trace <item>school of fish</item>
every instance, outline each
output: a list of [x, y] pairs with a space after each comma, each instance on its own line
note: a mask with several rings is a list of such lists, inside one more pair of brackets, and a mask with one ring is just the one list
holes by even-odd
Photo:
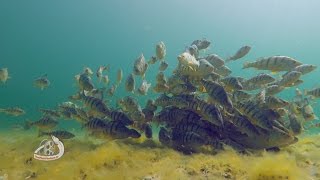
[[[166, 45], [162, 41], [155, 45], [155, 53], [147, 61], [143, 52], [132, 61], [132, 72], [125, 73], [119, 67], [113, 84], [109, 78], [110, 65], [100, 65], [95, 74], [89, 67], [85, 67], [82, 73], [74, 76], [79, 91], [69, 96], [70, 101], [59, 104], [56, 109], [38, 109], [42, 116], [38, 121], [27, 120], [24, 125], [25, 130], [34, 127], [39, 128], [39, 136], [53, 135], [63, 139], [69, 139], [75, 136], [68, 131], [55, 129], [61, 120], [74, 120], [81, 124], [82, 129], [92, 136], [99, 138], [116, 139], [139, 138], [143, 135], [149, 139], [158, 140], [162, 145], [187, 154], [201, 152], [205, 147], [215, 152], [223, 150], [227, 145], [240, 152], [247, 152], [251, 150], [282, 148], [298, 141], [297, 135], [301, 134], [304, 130], [304, 123], [317, 119], [312, 107], [315, 98], [320, 98], [320, 88], [302, 91], [296, 87], [302, 83], [301, 77], [315, 70], [317, 66], [303, 63], [294, 58], [287, 56], [272, 56], [260, 58], [254, 61], [243, 63], [243, 70], [250, 68], [256, 69], [256, 75], [246, 78], [232, 75], [232, 70], [226, 65], [242, 59], [252, 50], [251, 46], [246, 45], [242, 47], [233, 55], [224, 59], [216, 54], [207, 54], [205, 50], [211, 45], [210, 41], [203, 38], [194, 41], [182, 52], [176, 56], [176, 60], [168, 60]], [[51, 85], [46, 74], [35, 79], [33, 85], [43, 91]], [[4, 113], [14, 116], [21, 116], [27, 113], [18, 107], [0, 108], [0, 113]], [[295, 88], [296, 96], [291, 100], [285, 100], [276, 95], [284, 91], [290, 88]], [[114, 105], [110, 104], [109, 98], [113, 97], [122, 83], [127, 93], [118, 98]], [[0, 83], [5, 84], [10, 78], [7, 68], [1, 68], [0, 73]], [[158, 72], [154, 79], [147, 79], [148, 69], [158, 63]], [[143, 105], [139, 100], [139, 96], [146, 96], [151, 98]], [[167, 71], [170, 63], [177, 65], [171, 73]], [[154, 129], [160, 129], [156, 137]], [[99, 81], [92, 81], [95, 77]], [[282, 73], [279, 77], [276, 73]]]

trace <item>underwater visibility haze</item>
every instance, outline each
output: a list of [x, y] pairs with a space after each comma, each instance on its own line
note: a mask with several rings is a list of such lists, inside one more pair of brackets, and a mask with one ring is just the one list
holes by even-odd
[[320, 14], [320, 2], [313, 0], [303, 1], [277, 0], [263, 1], [246, 0], [236, 1], [202, 0], [198, 1], [170, 0], [157, 1], [153, 0], [63, 1], [0, 1], [0, 179], [141, 179], [145, 180], [176, 179], [295, 179], [320, 180], [319, 128], [320, 66], [319, 60], [320, 24], [316, 22]]

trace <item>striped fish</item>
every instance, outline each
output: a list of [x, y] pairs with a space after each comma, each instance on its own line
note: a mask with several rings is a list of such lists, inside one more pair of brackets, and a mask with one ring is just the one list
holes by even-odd
[[220, 83], [221, 81], [224, 85], [224, 87], [230, 91], [231, 90], [242, 90], [243, 88], [243, 87], [239, 80], [237, 79], [239, 78], [233, 77], [227, 77], [220, 80]]
[[269, 118], [267, 114], [262, 111], [255, 103], [248, 101], [250, 102], [240, 102], [237, 104], [237, 108], [241, 113], [242, 114], [248, 117], [248, 118], [253, 124], [265, 129], [271, 129], [273, 128]]
[[38, 137], [45, 136], [50, 136], [52, 135], [60, 139], [70, 139], [74, 137], [75, 137], [75, 135], [67, 131], [59, 130], [58, 131], [54, 131], [48, 132], [39, 131]]
[[231, 69], [226, 66], [222, 66], [218, 68], [215, 70], [215, 74], [216, 73], [224, 77], [228, 76], [232, 73]]
[[41, 129], [50, 129], [55, 127], [58, 123], [58, 121], [57, 121], [53, 118], [49, 116], [45, 116], [41, 118], [37, 121], [32, 121], [34, 122], [28, 121], [26, 121], [25, 126], [24, 128], [26, 129], [30, 129], [30, 127], [35, 126]]
[[249, 46], [244, 46], [242, 47], [232, 56], [226, 59], [226, 62], [234, 61], [243, 57], [248, 54], [251, 49], [251, 47]]
[[[313, 71], [318, 67], [314, 65], [305, 64], [301, 64], [303, 65], [300, 65], [296, 67], [293, 69], [291, 70], [294, 71], [301, 72], [302, 74], [303, 75], [309, 73]], [[282, 77], [289, 73], [288, 71], [287, 73], [283, 74]]]
[[104, 134], [110, 136], [115, 139], [123, 139], [131, 137], [134, 138], [138, 138], [142, 135], [140, 133], [133, 129], [130, 129], [126, 127], [126, 126], [119, 121], [108, 121], [104, 124], [106, 124], [106, 126], [104, 130], [103, 131]]
[[254, 84], [255, 85], [263, 85], [271, 83], [275, 81], [275, 80], [276, 79], [271, 76], [267, 74], [263, 73], [259, 74], [258, 75], [253, 77], [249, 79], [244, 82], [244, 86], [248, 85], [249, 86]]
[[85, 90], [86, 91], [90, 91], [95, 88], [94, 87], [94, 86], [90, 77], [90, 76], [85, 73], [83, 73], [78, 76], [76, 76], [76, 78], [78, 81], [79, 86], [80, 90], [81, 91]]
[[131, 92], [133, 93], [135, 89], [135, 81], [134, 77], [132, 73], [130, 73], [127, 78], [125, 84], [125, 88], [127, 92]]
[[232, 97], [236, 102], [244, 100], [251, 98], [252, 95], [246, 92], [239, 90], [235, 91], [234, 91], [232, 95]]
[[233, 107], [232, 101], [231, 101], [226, 92], [224, 88], [219, 84], [213, 81], [201, 80], [203, 81], [201, 81], [208, 93], [211, 98], [216, 102], [217, 102], [223, 106], [227, 108], [232, 109]]
[[201, 50], [205, 49], [209, 47], [211, 43], [210, 41], [204, 38], [202, 39], [195, 40], [190, 44], [192, 45], [196, 45], [199, 50]]
[[285, 87], [278, 85], [270, 85], [265, 88], [266, 94], [266, 96], [274, 95], [281, 92], [281, 91], [285, 89]]
[[252, 137], [257, 135], [260, 134], [258, 130], [256, 129], [255, 125], [250, 122], [247, 118], [239, 113], [234, 114], [236, 115], [231, 115], [226, 113], [225, 115], [227, 119], [234, 123], [240, 131], [247, 134], [247, 135]]
[[290, 72], [284, 76], [283, 77], [279, 82], [278, 84], [281, 86], [286, 87], [290, 86], [291, 85], [297, 81], [301, 77], [302, 73], [300, 72], [294, 71], [292, 71]]
[[243, 69], [250, 68], [255, 68], [261, 70], [269, 70], [273, 72], [286, 71], [290, 71], [296, 67], [300, 65], [302, 65], [302, 63], [290, 57], [286, 56], [273, 56], [271, 57], [267, 57], [259, 59], [254, 62], [248, 62], [244, 63], [243, 68]]
[[162, 142], [160, 143], [167, 146], [171, 146], [171, 134], [167, 131], [169, 130], [167, 130], [163, 127], [161, 127], [159, 133], [158, 137], [160, 142]]
[[166, 47], [164, 43], [165, 42], [160, 41], [156, 46], [156, 55], [157, 59], [162, 60], [165, 58], [166, 54]]
[[120, 122], [125, 125], [132, 125], [134, 123], [133, 120], [132, 120], [123, 112], [115, 110], [111, 111], [109, 114], [108, 112], [108, 117], [112, 119], [113, 121], [117, 121]]
[[85, 123], [83, 127], [84, 127], [88, 130], [94, 132], [103, 132], [103, 131], [106, 127], [106, 121], [102, 119], [98, 118], [94, 118], [90, 119], [87, 123]]
[[93, 113], [98, 116], [104, 116], [108, 115], [110, 111], [109, 109], [102, 100], [91, 96], [87, 96], [83, 93], [80, 93], [80, 97], [82, 100], [85, 106], [91, 110], [92, 112]]
[[204, 101], [199, 101], [198, 104], [198, 111], [203, 118], [214, 124], [218, 126], [223, 126], [223, 119], [220, 111], [215, 105], [207, 103]]
[[263, 104], [264, 108], [273, 109], [275, 109], [285, 107], [289, 105], [289, 102], [277, 97], [273, 96], [267, 96], [265, 99], [265, 103]]
[[206, 57], [205, 58], [208, 62], [212, 64], [215, 68], [220, 68], [218, 67], [224, 66], [225, 63], [223, 59], [217, 55], [215, 54], [211, 54]]
[[320, 97], [320, 88], [314, 88], [316, 89], [309, 90], [305, 90], [305, 94], [304, 92], [305, 95], [309, 95], [317, 98]]

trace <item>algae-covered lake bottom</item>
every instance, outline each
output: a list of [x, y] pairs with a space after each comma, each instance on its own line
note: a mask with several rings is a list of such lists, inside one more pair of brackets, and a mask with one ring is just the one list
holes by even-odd
[[284, 148], [279, 152], [256, 152], [251, 155], [242, 155], [237, 153], [230, 149], [220, 152], [216, 155], [204, 154], [185, 155], [171, 149], [166, 148], [162, 146], [156, 141], [152, 141], [141, 138], [138, 140], [111, 141], [99, 140], [94, 139], [84, 134], [77, 134], [76, 138], [63, 141], [65, 148], [65, 153], [60, 159], [50, 162], [40, 161], [33, 158], [33, 153], [41, 141], [44, 137], [36, 138], [35, 134], [28, 132], [21, 131], [1, 132], [0, 165], [0, 177], [7, 177], [7, 179], [121, 179], [238, 179], [316, 179], [320, 179], [320, 153], [319, 155], [320, 144], [319, 139], [320, 135], [301, 136], [296, 144]]

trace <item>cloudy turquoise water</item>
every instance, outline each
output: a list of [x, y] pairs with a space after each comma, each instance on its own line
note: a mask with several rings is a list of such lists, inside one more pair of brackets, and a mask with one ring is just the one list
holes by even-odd
[[[212, 41], [212, 45], [208, 52], [216, 53], [223, 57], [230, 55], [243, 45], [252, 45], [252, 51], [244, 59], [229, 65], [235, 75], [249, 76], [258, 72], [251, 70], [241, 71], [242, 63], [248, 60], [254, 60], [262, 56], [287, 55], [295, 58], [304, 63], [314, 64], [320, 66], [319, 58], [320, 26], [317, 22], [320, 16], [320, 2], [313, 0], [306, 1], [292, 0], [266, 0], [262, 1], [248, 0], [235, 1], [231, 0], [201, 0], [197, 1], [181, 0], [130, 0], [64, 1], [60, 0], [52, 1], [16, 1], [2, 0], [0, 4], [0, 67], [8, 67], [11, 78], [6, 85], [0, 85], [0, 107], [19, 106], [28, 111], [25, 116], [13, 118], [0, 114], [0, 124], [2, 128], [7, 127], [13, 122], [18, 122], [27, 119], [35, 119], [41, 115], [36, 110], [40, 107], [54, 107], [76, 91], [74, 76], [88, 66], [95, 70], [99, 65], [110, 64], [112, 69], [109, 75], [111, 80], [115, 81], [117, 69], [123, 68], [125, 76], [132, 70], [132, 62], [143, 52], [147, 58], [154, 54], [155, 44], [160, 41], [164, 41], [167, 47], [167, 60], [170, 66], [166, 73], [171, 73], [177, 62], [176, 57], [181, 51], [195, 39], [206, 38]], [[52, 85], [47, 90], [41, 91], [33, 87], [32, 80], [46, 73]], [[319, 69], [303, 78], [305, 83], [300, 88], [311, 88], [319, 85]], [[156, 71], [148, 71], [147, 79], [152, 82], [155, 78]], [[125, 95], [124, 89], [119, 89], [116, 95], [118, 97]], [[292, 97], [292, 91], [287, 91], [281, 96]]]

